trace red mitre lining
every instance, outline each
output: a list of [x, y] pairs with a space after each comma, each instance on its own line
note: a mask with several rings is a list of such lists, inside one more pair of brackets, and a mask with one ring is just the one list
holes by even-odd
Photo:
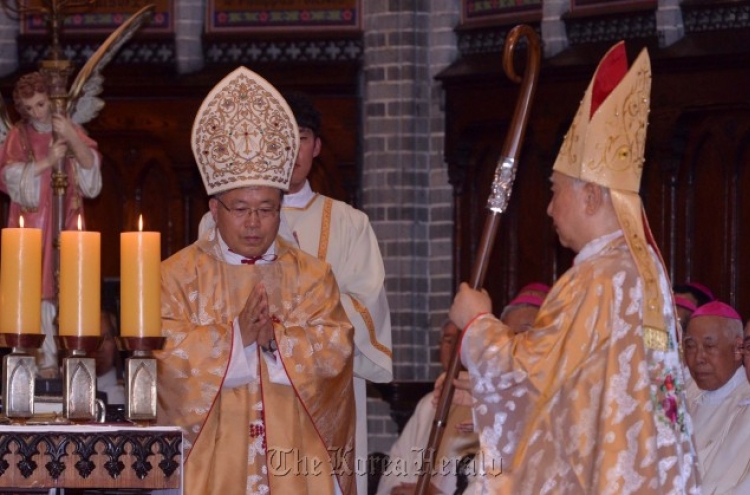
[[627, 74], [628, 68], [627, 56], [624, 42], [621, 41], [611, 49], [600, 63], [593, 82], [591, 105], [590, 114], [589, 118], [591, 118], [602, 103], [617, 86]]

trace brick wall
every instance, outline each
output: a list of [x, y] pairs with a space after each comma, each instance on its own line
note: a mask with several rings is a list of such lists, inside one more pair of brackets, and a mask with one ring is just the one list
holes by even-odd
[[386, 402], [374, 397], [368, 397], [367, 405], [368, 419], [367, 425], [368, 431], [368, 448], [369, 452], [377, 452], [388, 453], [391, 446], [397, 437], [397, 425], [390, 416], [390, 407]]
[[[386, 287], [391, 308], [394, 351], [394, 374], [396, 380], [433, 380], [440, 370], [436, 362], [437, 337], [453, 294], [452, 267], [452, 194], [443, 157], [443, 129], [442, 90], [433, 77], [457, 57], [456, 41], [453, 29], [458, 23], [460, 8], [458, 0], [370, 0], [363, 2], [364, 30], [363, 130], [364, 140], [362, 206], [369, 216], [379, 240], [386, 268]], [[387, 407], [378, 406], [376, 398], [369, 401], [370, 451], [387, 451], [395, 437], [395, 425], [389, 417]]]

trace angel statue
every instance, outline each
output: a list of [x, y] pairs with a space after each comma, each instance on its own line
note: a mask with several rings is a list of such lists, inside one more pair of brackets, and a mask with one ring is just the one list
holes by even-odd
[[[56, 333], [55, 320], [57, 311], [56, 260], [53, 239], [58, 234], [54, 225], [62, 225], [62, 229], [77, 230], [79, 214], [83, 223], [83, 198], [95, 198], [102, 189], [101, 158], [95, 141], [89, 137], [81, 126], [96, 116], [104, 104], [98, 97], [103, 79], [100, 72], [116, 51], [142, 23], [143, 17], [139, 12], [118, 28], [89, 60], [73, 83], [68, 104], [68, 112], [55, 113], [48, 79], [40, 72], [31, 72], [20, 77], [13, 89], [13, 102], [21, 118], [19, 122], [11, 124], [5, 107], [0, 104], [0, 190], [8, 195], [11, 201], [7, 226], [18, 227], [22, 215], [24, 227], [41, 228], [43, 237], [42, 254], [42, 328], [47, 337], [37, 358], [38, 376], [42, 378], [53, 378], [59, 376], [59, 364], [56, 346], [53, 337]], [[63, 222], [56, 223], [53, 181], [53, 171], [57, 168], [68, 176], [61, 213]]]
[[[68, 177], [68, 186], [65, 193], [64, 216], [64, 229], [76, 230], [78, 215], [83, 218], [83, 204], [80, 197], [95, 198], [101, 190], [102, 182], [100, 169], [101, 159], [95, 142], [85, 134], [84, 130], [63, 113], [53, 115], [46, 78], [40, 72], [33, 72], [20, 77], [13, 90], [13, 101], [22, 119], [11, 128], [0, 150], [0, 190], [8, 194], [11, 200], [7, 227], [19, 227], [19, 219], [22, 215], [25, 227], [41, 228], [43, 237], [42, 258], [42, 327], [47, 335], [53, 335], [56, 291], [54, 283], [53, 216], [53, 203], [52, 172], [57, 162], [64, 159], [64, 169]], [[58, 362], [53, 340], [47, 337], [38, 363], [39, 376], [49, 378], [58, 376]]]

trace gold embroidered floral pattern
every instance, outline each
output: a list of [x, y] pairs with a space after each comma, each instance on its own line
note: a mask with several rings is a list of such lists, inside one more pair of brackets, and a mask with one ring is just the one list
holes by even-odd
[[196, 161], [208, 193], [213, 194], [233, 188], [249, 185], [265, 185], [286, 189], [290, 180], [297, 150], [298, 132], [294, 117], [283, 99], [269, 83], [242, 66], [216, 86], [204, 101], [193, 125], [192, 144]]

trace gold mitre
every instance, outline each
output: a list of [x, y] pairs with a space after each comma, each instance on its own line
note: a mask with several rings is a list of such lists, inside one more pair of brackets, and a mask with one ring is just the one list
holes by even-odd
[[299, 133], [294, 115], [281, 95], [271, 84], [257, 74], [244, 67], [239, 67], [218, 83], [203, 101], [194, 121], [192, 131], [192, 149], [207, 192], [210, 196], [231, 189], [252, 186], [268, 186], [284, 190], [288, 190], [299, 146]]
[[552, 169], [566, 175], [610, 188], [638, 193], [644, 160], [647, 121], [650, 103], [651, 73], [649, 56], [646, 50], [642, 50], [629, 71], [624, 43], [620, 42], [610, 49], [599, 64], [591, 82], [588, 87]]
[[[651, 72], [648, 54], [644, 48], [628, 71], [624, 42], [620, 42], [610, 49], [599, 64], [562, 146], [553, 170], [584, 181], [598, 184], [609, 189], [613, 207], [643, 284], [644, 297], [643, 320], [643, 340], [648, 348], [664, 351], [676, 342], [665, 327], [663, 307], [671, 302], [660, 289], [658, 263], [663, 265], [658, 248], [651, 233], [642, 203], [638, 194], [643, 169], [647, 122], [650, 104]], [[650, 249], [656, 254], [657, 262], [653, 258]]]

